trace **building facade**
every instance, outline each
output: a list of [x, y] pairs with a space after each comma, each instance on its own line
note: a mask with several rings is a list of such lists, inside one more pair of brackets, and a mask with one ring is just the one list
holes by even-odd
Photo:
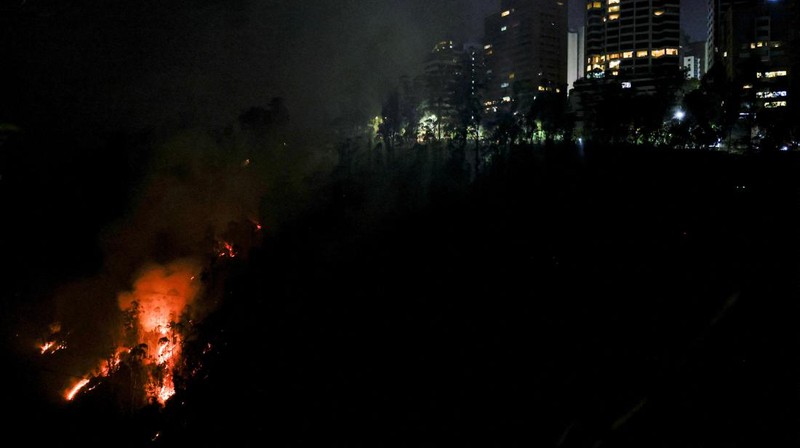
[[586, 3], [586, 78], [598, 78], [608, 76], [637, 76], [657, 74], [680, 66], [679, 54], [680, 38], [680, 2], [676, 0], [591, 0]]
[[487, 78], [484, 104], [488, 112], [492, 112], [500, 108], [514, 106], [522, 109], [540, 92], [567, 93], [567, 41], [568, 37], [567, 18], [567, 0], [501, 0], [501, 11], [486, 17], [484, 51]]
[[725, 74], [739, 98], [739, 122], [737, 126], [739, 138], [753, 145], [770, 134], [775, 135], [788, 129], [789, 107], [793, 99], [790, 79], [793, 69], [792, 31], [797, 24], [790, 19], [791, 6], [787, 0], [720, 1], [717, 40], [718, 63], [722, 64]]
[[567, 75], [568, 91], [573, 88], [575, 81], [583, 77], [585, 72], [585, 53], [584, 49], [585, 39], [585, 27], [580, 27], [577, 31], [570, 30], [568, 36], [568, 52]]
[[699, 79], [702, 75], [702, 59], [695, 56], [683, 56], [683, 67], [686, 72], [687, 79]]

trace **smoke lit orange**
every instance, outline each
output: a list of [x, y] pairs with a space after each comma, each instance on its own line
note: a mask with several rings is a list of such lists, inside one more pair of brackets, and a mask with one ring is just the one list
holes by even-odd
[[119, 295], [119, 306], [124, 311], [131, 312], [136, 316], [138, 326], [136, 333], [138, 337], [137, 345], [147, 347], [148, 352], [143, 362], [153, 367], [146, 389], [147, 395], [163, 404], [175, 393], [173, 377], [180, 355], [181, 343], [181, 335], [174, 327], [188, 306], [196, 297], [200, 288], [199, 282], [195, 280], [198, 276], [199, 269], [195, 263], [188, 261], [178, 261], [165, 266], [153, 265], [144, 270], [134, 284], [134, 290]]

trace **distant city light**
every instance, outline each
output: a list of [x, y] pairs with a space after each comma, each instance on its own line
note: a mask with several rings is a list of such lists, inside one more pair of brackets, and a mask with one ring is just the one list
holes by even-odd
[[685, 112], [681, 110], [677, 110], [672, 117], [679, 121], [683, 120], [685, 117]]

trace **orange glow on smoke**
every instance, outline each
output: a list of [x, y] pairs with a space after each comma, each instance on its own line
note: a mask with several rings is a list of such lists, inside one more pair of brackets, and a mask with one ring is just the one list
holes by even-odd
[[174, 328], [176, 322], [180, 321], [182, 315], [198, 294], [201, 285], [196, 280], [200, 270], [193, 262], [179, 261], [166, 266], [151, 266], [144, 270], [134, 284], [133, 290], [119, 295], [119, 306], [124, 311], [134, 311], [137, 318], [138, 344], [146, 344], [148, 351], [144, 363], [156, 368], [151, 370], [158, 373], [151, 374], [145, 389], [147, 395], [163, 404], [174, 394], [173, 372], [179, 361], [181, 345], [181, 335]]
[[[65, 399], [70, 400], [95, 377], [107, 377], [116, 371], [127, 355], [133, 355], [133, 346], [137, 349], [136, 360], [141, 362], [147, 373], [147, 379], [142, 391], [145, 396], [162, 404], [175, 394], [174, 373], [180, 361], [182, 338], [177, 326], [200, 291], [200, 267], [192, 261], [183, 260], [174, 262], [165, 266], [153, 265], [143, 269], [134, 283], [132, 290], [118, 295], [118, 303], [121, 310], [134, 318], [125, 341], [128, 347], [121, 346], [98, 366], [91, 376], [78, 382], [65, 391]], [[64, 348], [63, 344], [47, 342], [39, 346], [43, 353]]]
[[66, 400], [70, 401], [74, 399], [75, 395], [84, 387], [90, 382], [89, 378], [82, 379], [66, 391], [65, 396]]

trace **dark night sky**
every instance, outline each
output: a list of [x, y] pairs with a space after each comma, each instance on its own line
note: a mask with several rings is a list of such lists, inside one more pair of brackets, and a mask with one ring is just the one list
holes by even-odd
[[[271, 96], [284, 96], [296, 124], [315, 125], [326, 123], [350, 108], [376, 113], [380, 99], [401, 73], [415, 73], [417, 64], [437, 38], [481, 39], [483, 17], [497, 7], [497, 0], [417, 0], [391, 1], [365, 0], [305, 0], [301, 1], [207, 0], [188, 2], [146, 0], [134, 2], [28, 0], [2, 10], [5, 48], [11, 48], [9, 78], [2, 82], [0, 119], [25, 122], [32, 118], [48, 126], [102, 128], [190, 125], [222, 125], [231, 122], [240, 111], [250, 106], [266, 104]], [[700, 35], [704, 14], [689, 13], [691, 6], [704, 0], [683, 0], [684, 17], [691, 35]], [[582, 1], [571, 1], [571, 25], [580, 24]]]

